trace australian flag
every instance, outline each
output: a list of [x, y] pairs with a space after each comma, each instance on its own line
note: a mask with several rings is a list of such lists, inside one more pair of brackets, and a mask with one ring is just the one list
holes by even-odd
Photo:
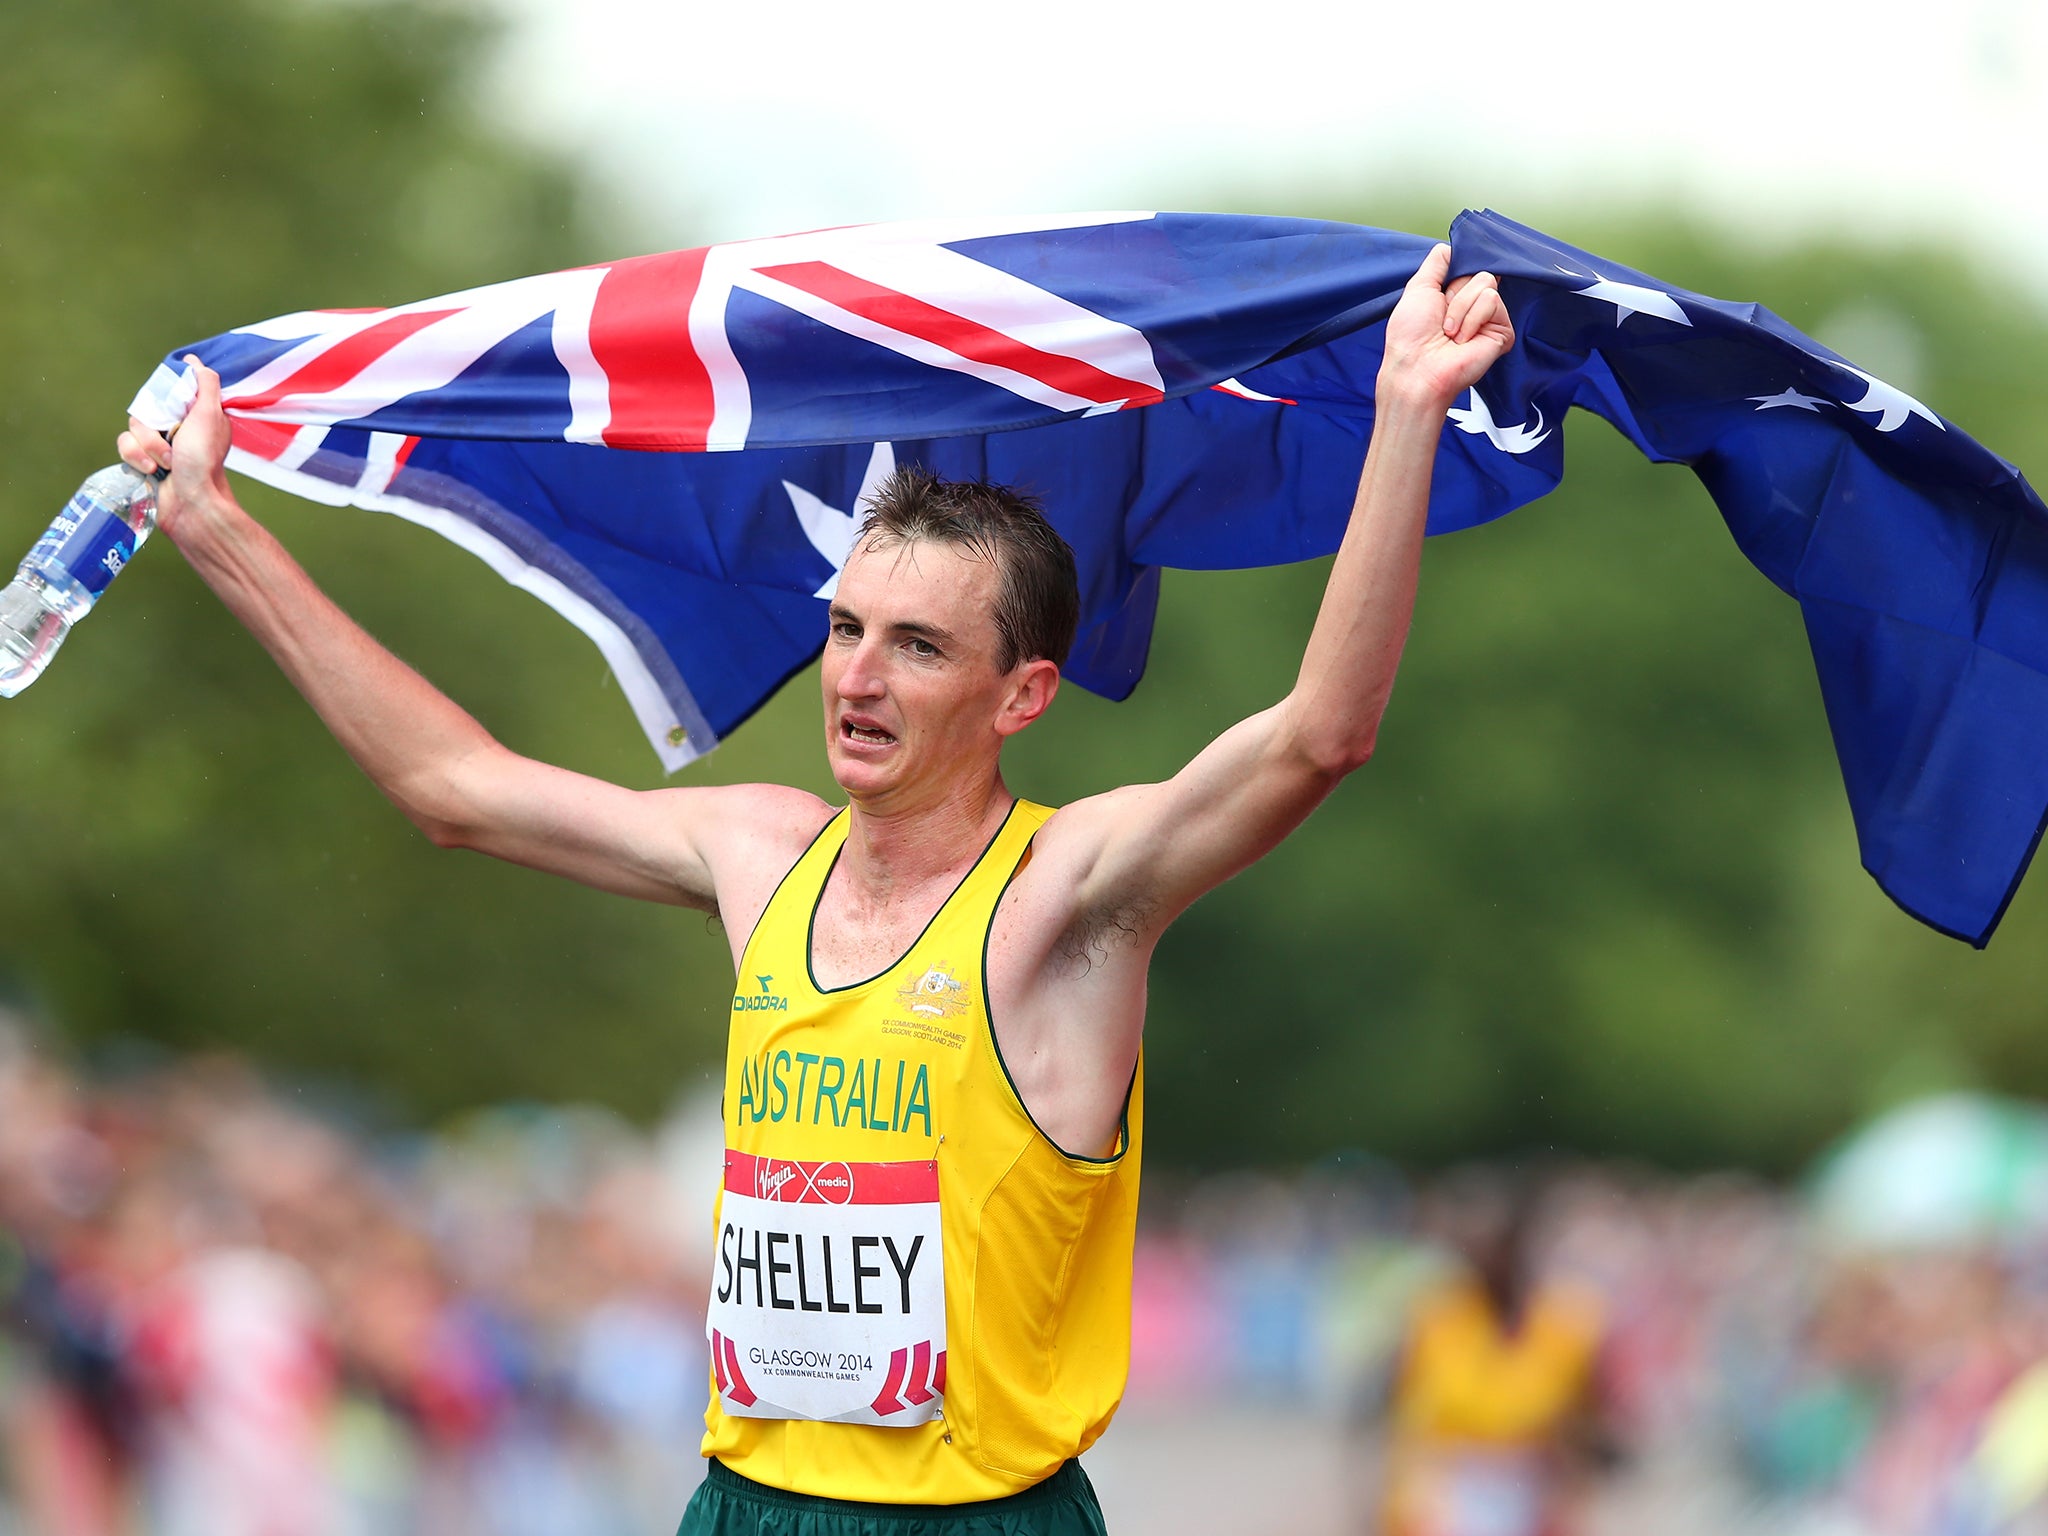
[[[134, 414], [168, 427], [191, 399], [179, 357], [193, 351], [222, 375], [239, 471], [313, 499], [392, 513], [437, 529], [585, 630], [609, 660], [663, 763], [672, 770], [712, 747], [816, 655], [866, 493], [897, 463], [1035, 492], [1078, 555], [1084, 609], [1068, 677], [1117, 699], [1142, 675], [1162, 568], [1239, 568], [1324, 556], [1339, 544], [1369, 434], [1385, 318], [1431, 242], [1395, 231], [1281, 218], [1130, 212], [1025, 220], [932, 220], [742, 241], [512, 281], [381, 311], [302, 311], [174, 350], [137, 397]], [[1563, 475], [1561, 420], [1573, 405], [1603, 416], [1652, 459], [1689, 464], [1713, 495], [1743, 553], [1802, 607], [1866, 867], [1895, 900], [1930, 925], [1981, 946], [1996, 926], [2048, 817], [2048, 511], [2016, 470], [1914, 399], [1757, 308], [1678, 290], [1491, 213], [1464, 213], [1452, 227], [1453, 271], [1498, 273], [1519, 343], [1448, 415], [1437, 454], [1430, 532], [1472, 527], [1546, 494]]]

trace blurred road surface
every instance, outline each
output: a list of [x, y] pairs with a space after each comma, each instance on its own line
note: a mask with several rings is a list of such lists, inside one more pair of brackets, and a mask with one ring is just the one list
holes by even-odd
[[[1266, 1405], [1230, 1413], [1208, 1400], [1181, 1407], [1164, 1401], [1128, 1402], [1103, 1440], [1083, 1462], [1100, 1495], [1110, 1536], [1370, 1536], [1378, 1469], [1377, 1439], [1368, 1432], [1348, 1433], [1327, 1415], [1289, 1412]], [[1784, 1521], [1746, 1504], [1713, 1460], [1672, 1450], [1640, 1463], [1607, 1482], [1591, 1515], [1587, 1536], [1775, 1536], [1792, 1531]]]
[[1292, 1536], [1357, 1536], [1370, 1528], [1364, 1516], [1376, 1480], [1376, 1459], [1370, 1445], [1347, 1441], [1342, 1429], [1325, 1416], [1293, 1413], [1267, 1405], [1232, 1413], [1209, 1400], [1183, 1408], [1164, 1402], [1127, 1402], [1101, 1442], [1083, 1462], [1099, 1493], [1111, 1536], [1256, 1536], [1267, 1532]]

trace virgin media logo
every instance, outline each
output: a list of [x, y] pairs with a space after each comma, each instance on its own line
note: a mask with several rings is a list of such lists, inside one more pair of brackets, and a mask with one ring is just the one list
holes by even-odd
[[794, 1161], [777, 1162], [764, 1159], [756, 1163], [754, 1177], [756, 1198], [784, 1203], [849, 1204], [853, 1198], [854, 1183], [849, 1165], [843, 1162], [808, 1164]]

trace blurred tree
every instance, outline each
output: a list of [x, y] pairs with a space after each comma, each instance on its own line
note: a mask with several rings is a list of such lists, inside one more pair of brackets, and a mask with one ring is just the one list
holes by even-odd
[[[88, 1040], [133, 1032], [177, 1046], [231, 1044], [303, 1070], [359, 1075], [418, 1110], [507, 1095], [609, 1096], [646, 1113], [704, 1053], [673, 1027], [677, 919], [468, 861], [439, 859], [385, 806], [168, 546], [157, 546], [71, 643], [50, 677], [0, 712], [0, 842], [15, 873], [0, 893], [0, 964], [19, 969], [69, 1031]], [[25, 546], [85, 472], [109, 459], [127, 398], [167, 347], [256, 318], [307, 306], [380, 305], [615, 254], [593, 240], [564, 169], [500, 141], [471, 98], [484, 32], [474, 17], [444, 5], [189, 0], [172, 13], [131, 0], [81, 0], [77, 5], [0, 7], [0, 342], [15, 371], [0, 395], [9, 450], [0, 460], [0, 542]], [[251, 487], [250, 503], [372, 627], [424, 661], [509, 740], [621, 777], [656, 778], [626, 709], [587, 642], [437, 539], [392, 520], [304, 507]]]
[[[1783, 1168], [1884, 1096], [1974, 1078], [2048, 1094], [2048, 1034], [2031, 1027], [2048, 975], [2048, 902], [2024, 891], [1986, 957], [1918, 928], [1862, 877], [1796, 609], [1746, 566], [1688, 473], [1646, 465], [1596, 421], [1573, 421], [1567, 486], [1545, 505], [1430, 546], [1419, 622], [1378, 758], [1275, 856], [1199, 905], [1166, 940], [1156, 972], [1150, 1054], [1153, 1156], [1194, 1165], [1299, 1157], [1354, 1143], [1424, 1162], [1532, 1145]], [[0, 889], [0, 955], [75, 1037], [238, 1047], [287, 1068], [349, 1076], [426, 1115], [501, 1097], [599, 1098], [644, 1115], [717, 1060], [730, 963], [705, 921], [430, 850], [360, 779], [253, 646], [168, 549], [148, 555], [35, 690], [0, 708], [0, 842], [17, 874]], [[0, 537], [24, 547], [85, 470], [107, 460], [121, 405], [167, 345], [299, 306], [379, 304], [611, 255], [562, 169], [496, 138], [470, 96], [482, 36], [472, 19], [437, 6], [190, 0], [173, 20], [125, 0], [0, 13], [0, 341], [12, 358]], [[1682, 225], [1560, 214], [1538, 221], [1580, 244], [1721, 297], [1760, 296], [2028, 466], [2048, 462], [2048, 388], [2028, 374], [2048, 326], [1948, 255], [1817, 248], [1758, 255]], [[585, 640], [439, 539], [393, 520], [303, 506], [249, 486], [249, 501], [343, 602], [519, 750], [635, 785], [659, 781], [630, 713]], [[1012, 784], [1051, 801], [1171, 772], [1215, 732], [1287, 687], [1321, 587], [1324, 566], [1169, 578], [1150, 679], [1121, 707], [1073, 693], [1015, 749]], [[683, 781], [824, 782], [811, 673]], [[1317, 209], [1364, 222], [1442, 229], [1451, 209]]]

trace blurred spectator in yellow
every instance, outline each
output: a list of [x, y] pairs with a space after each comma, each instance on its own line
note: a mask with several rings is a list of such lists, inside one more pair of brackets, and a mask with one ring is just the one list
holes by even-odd
[[1450, 1179], [1423, 1202], [1423, 1229], [1463, 1262], [1423, 1296], [1413, 1309], [1395, 1381], [1385, 1478], [1383, 1528], [1387, 1536], [1566, 1536], [1576, 1530], [1590, 1455], [1594, 1373], [1604, 1323], [1600, 1299], [1582, 1284], [1539, 1274], [1531, 1239], [1536, 1209], [1532, 1191], [1500, 1174]]

